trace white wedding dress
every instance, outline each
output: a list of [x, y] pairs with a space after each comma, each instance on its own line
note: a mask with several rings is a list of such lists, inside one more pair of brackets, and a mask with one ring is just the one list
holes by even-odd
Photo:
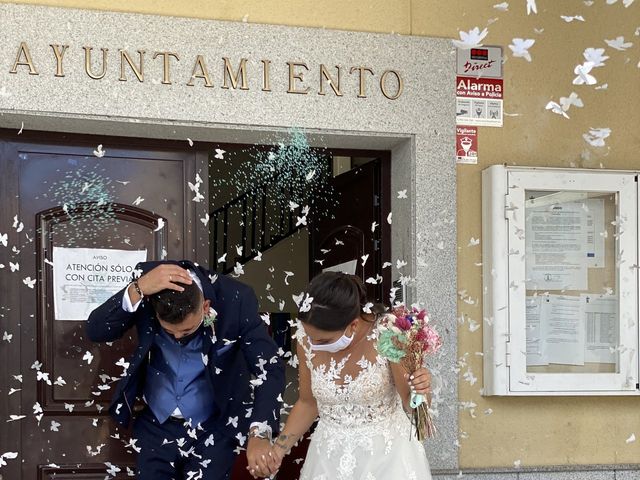
[[360, 352], [355, 352], [338, 360], [325, 353], [321, 354], [329, 363], [318, 363], [318, 355], [311, 352], [303, 328], [298, 328], [298, 343], [305, 351], [306, 363], [310, 370], [312, 391], [317, 403], [319, 414], [319, 421], [312, 437], [301, 475], [299, 480], [431, 480], [431, 474], [424, 447], [413, 435], [410, 422], [402, 407], [401, 399], [397, 393], [388, 361], [377, 354], [374, 335], [368, 337]]

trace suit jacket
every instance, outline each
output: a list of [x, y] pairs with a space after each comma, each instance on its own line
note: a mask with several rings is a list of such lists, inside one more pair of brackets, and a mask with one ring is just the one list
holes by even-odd
[[[207, 357], [207, 372], [214, 389], [215, 402], [212, 420], [219, 431], [230, 436], [235, 436], [239, 432], [246, 434], [251, 422], [267, 422], [274, 434], [278, 432], [280, 405], [278, 398], [285, 388], [284, 365], [277, 354], [277, 347], [258, 315], [256, 297], [251, 287], [221, 274], [212, 282], [209, 271], [188, 261], [178, 261], [157, 261], [140, 263], [135, 267], [144, 274], [162, 263], [172, 263], [194, 271], [202, 283], [204, 297], [210, 301], [217, 314], [214, 338], [208, 331], [203, 347], [203, 358]], [[109, 410], [113, 418], [126, 427], [132, 418], [135, 403], [141, 396], [146, 373], [147, 360], [155, 334], [161, 327], [149, 302], [144, 301], [133, 314], [122, 309], [122, 301], [126, 288], [114, 295], [91, 313], [86, 324], [86, 331], [89, 338], [96, 342], [109, 342], [119, 339], [130, 329], [136, 327], [138, 344], [131, 358], [129, 367], [116, 388]], [[253, 375], [263, 380], [257, 382], [253, 392], [249, 383]]]

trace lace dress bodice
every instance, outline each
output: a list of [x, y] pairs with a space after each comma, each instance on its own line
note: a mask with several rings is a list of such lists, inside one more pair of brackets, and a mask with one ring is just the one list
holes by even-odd
[[313, 354], [305, 349], [306, 362], [311, 372], [311, 379], [312, 391], [317, 403], [320, 419], [334, 424], [338, 427], [361, 427], [365, 425], [373, 425], [388, 419], [390, 410], [401, 408], [391, 373], [390, 367], [387, 360], [377, 355], [373, 361], [368, 360], [364, 355], [356, 362], [359, 371], [356, 375], [344, 374], [345, 366], [354, 360], [348, 355], [340, 361], [333, 360], [328, 364], [322, 364], [315, 367], [312, 361]]
[[[388, 360], [377, 354], [375, 334], [366, 338], [372, 347], [367, 354], [347, 355], [340, 359], [330, 357], [326, 363], [320, 362], [311, 350], [304, 329], [299, 327], [296, 337], [299, 345], [304, 351], [306, 364], [311, 372], [311, 388], [318, 407], [319, 421], [313, 436], [301, 480], [342, 480], [351, 479], [378, 480], [389, 477], [375, 475], [380, 467], [373, 468], [369, 465], [373, 459], [378, 462], [395, 456], [400, 444], [397, 440], [409, 441], [411, 427], [396, 389]], [[405, 465], [401, 467], [406, 479], [419, 478], [413, 476], [414, 470], [412, 465]], [[428, 472], [428, 466], [422, 445], [413, 441], [418, 449]], [[328, 470], [333, 470], [331, 475], [317, 474]], [[366, 475], [361, 475], [362, 468], [367, 470]]]

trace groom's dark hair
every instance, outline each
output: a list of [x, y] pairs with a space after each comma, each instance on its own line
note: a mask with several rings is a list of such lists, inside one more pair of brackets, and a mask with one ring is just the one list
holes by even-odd
[[166, 289], [150, 296], [150, 302], [158, 318], [171, 324], [180, 324], [185, 318], [189, 314], [197, 310], [202, 304], [204, 298], [200, 289], [194, 281], [190, 284], [178, 284], [185, 289], [181, 292], [170, 289]]

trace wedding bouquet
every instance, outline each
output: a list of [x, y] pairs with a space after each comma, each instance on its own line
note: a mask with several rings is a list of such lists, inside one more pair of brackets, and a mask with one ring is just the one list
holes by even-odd
[[[402, 305], [393, 309], [380, 320], [378, 327], [378, 350], [380, 355], [395, 363], [401, 363], [408, 372], [413, 372], [422, 367], [426, 356], [435, 354], [443, 344], [439, 335], [431, 325], [426, 311], [414, 308], [410, 310]], [[412, 392], [410, 400], [410, 405], [412, 409], [412, 423], [415, 428], [417, 439], [422, 441], [435, 435], [436, 430], [429, 412], [430, 400], [419, 394]]]

